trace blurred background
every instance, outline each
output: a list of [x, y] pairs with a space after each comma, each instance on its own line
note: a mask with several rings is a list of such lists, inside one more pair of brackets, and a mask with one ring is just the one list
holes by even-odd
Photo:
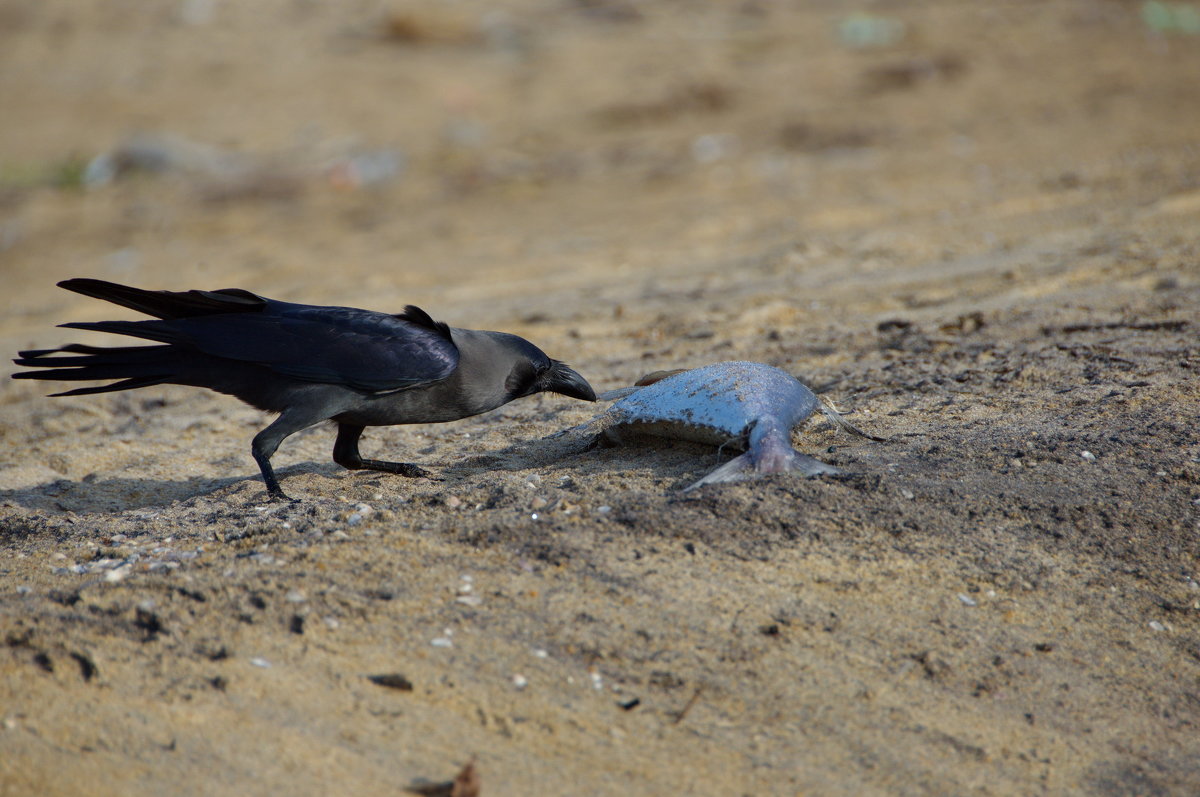
[[[647, 328], [664, 323], [663, 335], [735, 325], [757, 308], [755, 335], [836, 311], [883, 314], [942, 300], [962, 289], [962, 271], [1031, 276], [1021, 268], [1050, 258], [1059, 263], [1033, 293], [1088, 279], [1149, 290], [1192, 262], [1200, 169], [1200, 13], [1197, 4], [1100, 0], [1045, 2], [813, 2], [762, 0], [698, 4], [668, 0], [539, 0], [432, 2], [233, 0], [0, 0], [0, 267], [6, 343], [56, 343], [48, 322], [111, 315], [112, 310], [52, 288], [57, 279], [84, 275], [167, 289], [241, 287], [285, 299], [397, 309], [411, 301], [460, 326], [543, 327], [540, 339], [574, 334], [611, 347], [614, 318], [631, 326], [618, 336], [635, 353]], [[1103, 264], [1072, 277], [1069, 260]], [[1006, 289], [994, 297], [1004, 307], [1021, 298]], [[820, 307], [801, 295], [820, 288]]]

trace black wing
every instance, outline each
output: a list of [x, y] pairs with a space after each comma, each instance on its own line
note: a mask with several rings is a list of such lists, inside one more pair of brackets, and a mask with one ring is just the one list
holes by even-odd
[[394, 391], [444, 379], [456, 369], [460, 355], [445, 325], [433, 322], [425, 312], [413, 307], [398, 316], [352, 308], [311, 306], [267, 300], [258, 312], [236, 312], [137, 322], [122, 321], [63, 324], [67, 327], [112, 332], [193, 348], [213, 357], [262, 365], [279, 374], [307, 382], [341, 385], [369, 392]]

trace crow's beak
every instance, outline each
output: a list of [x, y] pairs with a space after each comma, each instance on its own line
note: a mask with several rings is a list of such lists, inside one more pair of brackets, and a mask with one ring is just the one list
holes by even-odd
[[580, 375], [565, 364], [559, 361], [552, 361], [552, 366], [545, 374], [542, 381], [542, 390], [561, 394], [570, 397], [588, 401], [596, 401], [596, 395], [591, 386]]

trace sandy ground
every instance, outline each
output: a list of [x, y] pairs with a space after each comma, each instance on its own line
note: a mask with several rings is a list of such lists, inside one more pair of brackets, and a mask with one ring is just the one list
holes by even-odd
[[[181, 387], [52, 400], [47, 386], [4, 379], [0, 393], [0, 794], [398, 794], [447, 782], [474, 756], [483, 795], [620, 794], [1200, 794], [1200, 342], [1199, 38], [1148, 27], [1136, 2], [861, 4], [748, 2], [710, 5], [624, 0], [399, 5], [262, 0], [258, 2], [0, 1], [0, 298], [5, 352], [92, 338], [54, 325], [131, 315], [53, 287], [63, 277], [92, 276], [160, 289], [241, 287], [276, 298], [395, 311], [412, 302], [454, 325], [518, 332], [576, 367], [603, 391], [653, 370], [748, 358], [789, 369], [888, 442], [853, 440], [814, 420], [795, 444], [856, 475], [842, 479], [779, 478], [679, 492], [728, 456], [698, 445], [663, 441], [583, 452], [583, 441], [551, 434], [588, 419], [597, 407], [544, 395], [450, 425], [368, 430], [365, 453], [427, 465], [441, 481], [346, 472], [329, 461], [333, 432], [322, 426], [288, 440], [274, 460], [296, 505], [268, 504], [247, 446], [267, 418], [229, 398]], [[131, 134], [153, 132], [163, 171], [129, 171]], [[80, 187], [83, 164], [108, 151], [115, 176]]]

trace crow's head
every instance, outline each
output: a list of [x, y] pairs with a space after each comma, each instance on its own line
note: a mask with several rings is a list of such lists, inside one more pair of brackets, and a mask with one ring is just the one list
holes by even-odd
[[460, 354], [460, 361], [455, 378], [463, 391], [478, 406], [496, 407], [515, 399], [541, 392], [552, 392], [587, 401], [596, 401], [595, 392], [585, 379], [564, 363], [550, 358], [536, 346], [521, 337], [505, 333], [453, 329], [452, 333]]

